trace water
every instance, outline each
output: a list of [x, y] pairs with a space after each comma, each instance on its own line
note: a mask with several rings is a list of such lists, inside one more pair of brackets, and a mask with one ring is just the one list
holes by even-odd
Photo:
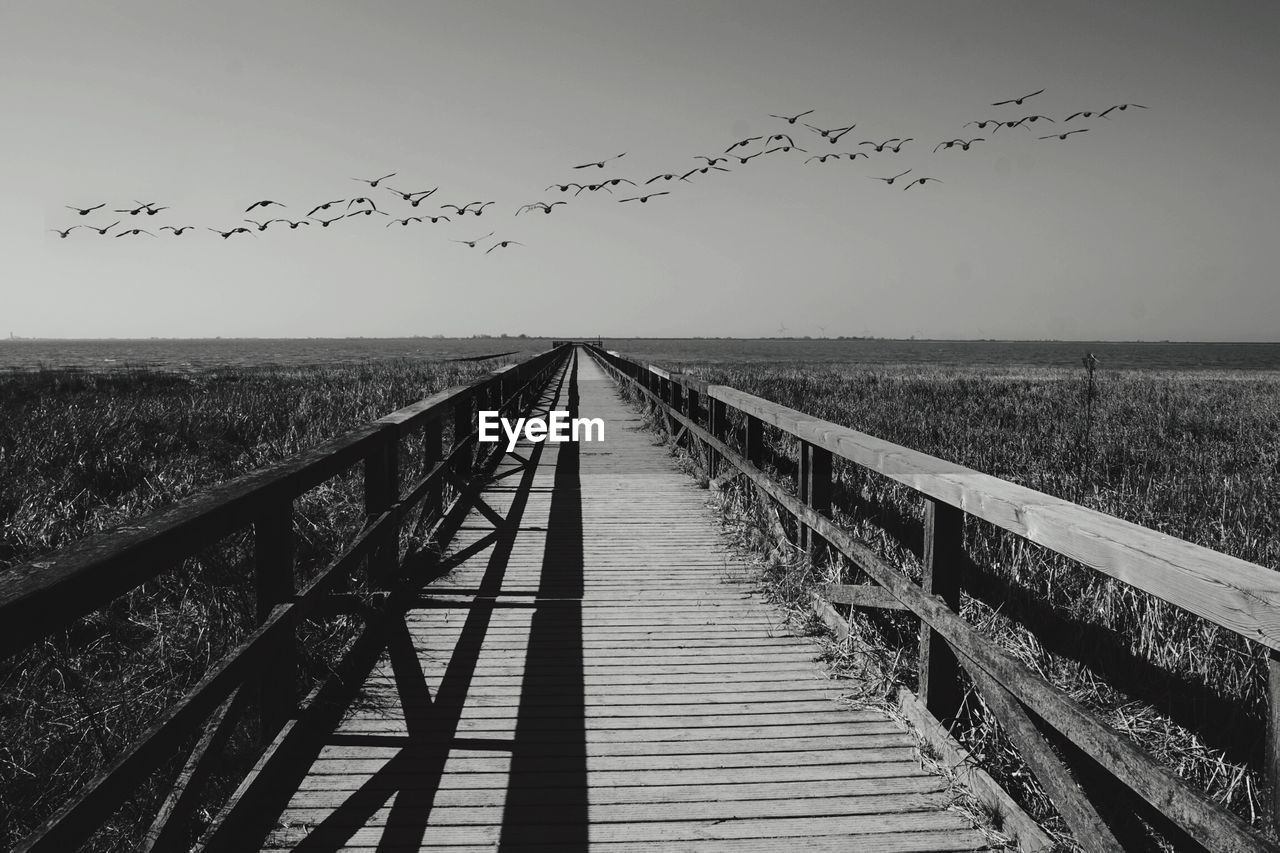
[[[778, 339], [605, 339], [606, 347], [650, 361], [675, 365], [685, 362], [848, 363], [867, 365], [922, 365], [976, 367], [1079, 367], [1082, 354], [1091, 351], [1100, 359], [1100, 369], [1280, 371], [1280, 343], [1160, 343]], [[436, 360], [510, 352], [526, 356], [550, 347], [549, 338], [362, 338], [316, 339], [50, 340], [0, 340], [0, 370], [69, 367], [94, 370], [133, 367], [191, 371], [215, 367], [296, 366], [397, 358]]]

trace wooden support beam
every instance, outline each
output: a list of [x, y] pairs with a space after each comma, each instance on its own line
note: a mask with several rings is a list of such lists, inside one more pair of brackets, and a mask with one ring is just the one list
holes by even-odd
[[[399, 442], [394, 432], [389, 432], [366, 458], [364, 472], [364, 498], [367, 526], [385, 513], [399, 501]], [[398, 569], [399, 555], [399, 524], [392, 524], [380, 537], [367, 562], [369, 576], [377, 586], [384, 586], [394, 577]]]
[[886, 589], [876, 584], [843, 584], [827, 583], [819, 588], [820, 594], [831, 603], [844, 604], [856, 607], [901, 610], [909, 609]]
[[[956, 508], [927, 497], [925, 502], [923, 570], [921, 584], [924, 593], [939, 597], [950, 610], [958, 613], [960, 600], [960, 575], [963, 552], [963, 512]], [[921, 622], [919, 638], [919, 677], [917, 694], [932, 714], [945, 724], [949, 724], [959, 710], [963, 696], [959, 679], [958, 662], [949, 645], [926, 623]]]

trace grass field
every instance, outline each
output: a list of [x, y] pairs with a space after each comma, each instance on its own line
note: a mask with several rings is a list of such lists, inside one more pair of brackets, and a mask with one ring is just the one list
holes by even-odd
[[[886, 439], [1268, 567], [1280, 564], [1280, 375], [1254, 372], [1100, 372], [1086, 444], [1085, 370], [1038, 368], [981, 369], [903, 367], [868, 370], [833, 364], [701, 364], [690, 359], [681, 369]], [[965, 545], [981, 571], [971, 576], [963, 613], [1026, 662], [1241, 815], [1256, 821], [1262, 811], [1260, 787], [1266, 659], [1262, 648], [1090, 570], [970, 518]], [[838, 461], [835, 474], [845, 523], [909, 571], [918, 571], [922, 504], [915, 492]], [[884, 663], [887, 681], [914, 686], [914, 621], [902, 615], [855, 616], [861, 643]], [[1049, 811], [1046, 799], [1019, 774], [1019, 762], [987, 726], [977, 726], [965, 735], [1041, 818]], [[775, 447], [794, 459], [794, 448]]]
[[[135, 370], [88, 374], [68, 371], [19, 372], [0, 377], [0, 570], [314, 445], [443, 388], [472, 381], [493, 365], [394, 360], [370, 364], [286, 369], [222, 369], [191, 374]], [[253, 582], [245, 558], [252, 548], [241, 535], [162, 575], [23, 654], [0, 662], [0, 849], [7, 849], [93, 776], [243, 636], [254, 620]], [[346, 543], [364, 520], [359, 465], [353, 472], [305, 495], [296, 504], [298, 563], [304, 577]], [[355, 622], [339, 617], [304, 627], [305, 675], [310, 682], [323, 673], [354, 634]], [[167, 779], [156, 778], [95, 839], [92, 850], [130, 850]], [[226, 779], [233, 778], [249, 743], [244, 733], [223, 761]]]
[[[843, 424], [1266, 566], [1280, 565], [1280, 375], [1263, 371], [1102, 371], [1085, 444], [1085, 373], [1049, 367], [854, 366], [829, 359], [812, 363], [717, 355], [713, 363], [685, 356], [681, 368]], [[359, 365], [257, 369], [213, 369], [181, 374], [147, 371], [13, 373], [0, 378], [0, 570], [302, 449], [442, 388], [479, 376], [484, 364], [381, 360]], [[975, 522], [966, 532], [967, 548], [984, 572], [972, 578], [964, 613], [1051, 679], [1248, 819], [1258, 817], [1264, 659], [1257, 647], [1107, 579]], [[24, 655], [0, 663], [0, 849], [24, 834], [84, 782], [244, 634], [254, 609], [239, 539], [177, 568]], [[915, 572], [921, 507], [912, 493], [881, 478], [837, 466], [847, 525]], [[305, 497], [297, 504], [300, 566], [317, 566], [357, 529], [363, 517], [357, 483], [340, 480]], [[890, 680], [913, 685], [914, 623], [899, 614], [861, 619], [857, 632]], [[965, 737], [1041, 817], [1048, 806], [989, 728], [976, 727]], [[163, 781], [157, 779], [98, 839], [94, 849], [129, 850]], [[351, 626], [339, 619], [309, 626], [307, 675], [317, 677], [350, 637]]]

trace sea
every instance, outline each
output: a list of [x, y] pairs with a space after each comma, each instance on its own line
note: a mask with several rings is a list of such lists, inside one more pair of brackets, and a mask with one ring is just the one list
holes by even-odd
[[[767, 364], [854, 364], [868, 366], [913, 365], [921, 366], [1079, 368], [1086, 352], [1095, 355], [1100, 369], [1170, 371], [1280, 371], [1280, 343], [1095, 342], [1087, 341], [970, 341], [821, 338], [713, 339], [605, 338], [604, 347], [659, 364], [722, 364], [752, 362]], [[139, 368], [189, 372], [218, 368], [321, 365], [390, 359], [469, 360], [492, 356], [515, 359], [550, 348], [553, 339], [522, 337], [480, 337], [458, 338], [417, 337], [413, 338], [165, 339], [102, 339], [94, 340], [0, 339], [0, 370], [76, 369], [97, 371]]]

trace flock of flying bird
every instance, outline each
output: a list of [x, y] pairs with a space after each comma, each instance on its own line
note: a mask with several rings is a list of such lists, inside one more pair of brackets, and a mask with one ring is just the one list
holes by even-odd
[[[280, 201], [265, 198], [251, 203], [243, 212], [267, 218], [243, 218], [244, 225], [206, 229], [224, 238], [267, 231], [273, 225], [291, 230], [315, 224], [324, 229], [343, 219], [377, 215], [389, 217], [385, 227], [463, 220], [470, 214], [479, 218], [494, 201], [472, 201], [465, 204], [441, 204], [431, 212], [394, 218], [370, 197], [363, 195], [321, 202], [300, 218], [270, 217], [271, 209], [288, 207]], [[632, 195], [618, 199], [619, 203], [637, 202], [644, 204], [654, 198], [671, 194], [671, 190], [644, 190], [655, 183], [690, 182], [694, 175], [733, 171], [720, 163], [746, 165], [757, 157], [779, 153], [811, 153], [797, 145], [789, 133], [779, 132], [749, 137], [733, 143], [718, 156], [695, 155], [702, 163], [692, 168], [660, 173], [640, 182], [614, 176], [592, 183], [569, 182], [547, 186], [546, 192], [609, 192], [623, 185], [635, 188]], [[871, 159], [871, 154], [898, 154], [915, 139], [894, 137], [882, 141], [860, 140], [856, 150], [811, 155], [804, 161], [805, 165], [843, 159]], [[1061, 126], [1038, 140], [1065, 140], [1072, 135], [1088, 132], [1087, 126], [1061, 130], [1074, 119], [1109, 118], [1113, 112], [1148, 108], [1140, 104], [1120, 103], [1101, 110], [1080, 110], [1064, 118]], [[1038, 113], [1015, 118], [978, 119], [964, 124], [994, 134], [1002, 129], [1022, 128], [1030, 132], [1037, 123], [1058, 124], [1054, 119]], [[438, 191], [439, 187], [409, 192], [383, 184], [398, 174], [393, 172], [373, 179], [353, 178], [373, 189], [383, 188], [415, 210]], [[812, 109], [792, 115], [769, 115], [789, 125], [800, 123], [820, 139], [834, 146], [857, 125], [823, 128], [799, 120], [816, 112]], [[151, 217], [171, 208], [137, 200], [134, 205], [111, 209], [120, 215]], [[986, 136], [940, 140], [932, 149], [933, 154], [950, 149], [968, 150], [977, 142], [988, 141]], [[124, 219], [103, 226], [81, 224], [51, 231], [65, 239], [79, 227], [105, 236]], [[516, 209], [515, 216], [536, 210], [548, 215], [565, 200], [531, 202]], [[610, 157], [573, 166], [574, 170], [601, 169], [627, 155], [623, 152]], [[158, 236], [144, 227], [127, 227], [110, 234], [115, 237]], [[1045, 91], [1041, 89], [1022, 96], [991, 103], [992, 107], [1017, 106]], [[889, 176], [868, 176], [891, 186], [914, 171], [912, 167]], [[942, 180], [931, 176], [916, 176], [903, 186], [903, 191]], [[196, 226], [165, 224], [156, 229], [179, 237]], [[495, 239], [485, 250], [485, 255], [499, 248], [525, 245], [512, 239]], [[87, 207], [65, 205], [82, 217], [106, 208], [106, 202]], [[493, 230], [482, 237], [452, 241], [473, 248], [495, 236]]]

